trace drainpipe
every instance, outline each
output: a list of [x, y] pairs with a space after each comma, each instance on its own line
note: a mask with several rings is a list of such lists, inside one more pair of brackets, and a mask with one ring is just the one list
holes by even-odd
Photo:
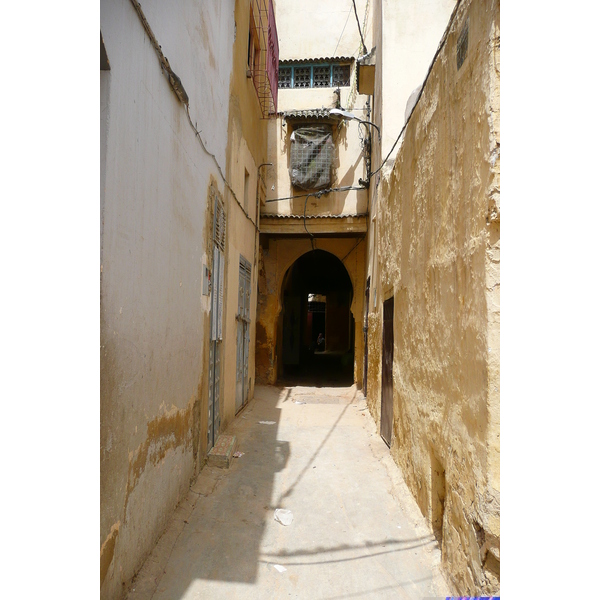
[[[256, 205], [255, 222], [256, 226], [255, 235], [254, 260], [254, 271], [257, 283], [257, 310], [258, 308], [258, 276], [259, 278], [258, 269], [258, 265], [257, 258], [260, 232], [259, 228], [260, 224], [260, 180], [261, 178], [260, 171], [263, 166], [272, 166], [274, 163], [261, 163], [257, 169], [257, 182]], [[256, 362], [255, 367], [254, 379], [256, 384]], [[257, 317], [255, 312], [254, 318], [255, 322]], [[256, 335], [255, 337], [255, 346], [256, 344]], [[251, 391], [248, 388], [248, 393]]]
[[[257, 190], [256, 213], [256, 218], [255, 216], [256, 221], [257, 229], [259, 229], [260, 212], [260, 196], [258, 188]], [[264, 166], [273, 166], [273, 163], [267, 162], [263, 163], [258, 167], [257, 172], [257, 178], [259, 179], [261, 178], [260, 173], [260, 169]]]
[[[256, 231], [255, 235], [257, 236], [255, 241], [254, 258], [254, 265], [256, 270], [257, 264], [257, 253], [259, 242], [259, 237], [260, 233], [259, 229], [260, 221], [260, 195], [259, 188], [261, 176], [260, 173], [260, 169], [265, 166], [273, 166], [273, 163], [268, 162], [260, 164], [257, 170], [257, 182], [256, 205]], [[258, 273], [257, 275], [257, 282], [258, 280]]]

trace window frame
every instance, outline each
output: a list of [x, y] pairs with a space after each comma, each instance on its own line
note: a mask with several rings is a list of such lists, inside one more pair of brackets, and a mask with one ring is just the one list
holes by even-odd
[[[290, 69], [291, 73], [289, 87], [285, 87], [279, 86], [279, 89], [318, 89], [338, 87], [349, 87], [352, 75], [352, 62], [345, 62], [318, 62], [310, 63], [284, 64], [279, 66], [279, 70], [283, 69]], [[334, 85], [333, 74], [334, 71], [333, 66], [348, 66], [350, 69], [348, 83], [344, 85]], [[329, 85], [325, 86], [314, 86], [314, 67], [329, 67]], [[310, 68], [310, 86], [306, 87], [296, 87], [295, 82], [295, 69], [300, 69]], [[281, 76], [278, 81], [282, 81]]]

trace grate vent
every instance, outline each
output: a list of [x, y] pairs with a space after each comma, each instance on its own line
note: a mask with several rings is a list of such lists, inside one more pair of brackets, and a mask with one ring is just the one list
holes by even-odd
[[350, 86], [350, 65], [333, 65], [333, 87]]
[[279, 67], [279, 88], [292, 88], [292, 67]]

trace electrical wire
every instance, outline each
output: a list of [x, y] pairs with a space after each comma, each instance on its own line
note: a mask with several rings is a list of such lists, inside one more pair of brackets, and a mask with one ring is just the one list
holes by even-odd
[[348, 22], [350, 13], [352, 11], [352, 7], [349, 8], [346, 21], [339, 38], [332, 56], [336, 56], [335, 55], [336, 52], [344, 32]]
[[362, 46], [362, 50], [365, 54], [366, 52], [366, 45], [365, 45], [363, 36], [358, 16], [357, 11], [355, 0], [352, 0], [355, 15], [358, 28], [361, 40]]
[[435, 62], [438, 56], [445, 44], [451, 27], [453, 23], [462, 0], [458, 0], [451, 16], [447, 27], [432, 60], [416, 100], [406, 121], [388, 154], [379, 167], [369, 175], [369, 179], [380, 171], [386, 163], [403, 134], [415, 110], [422, 95]]
[[334, 192], [356, 191], [367, 189], [363, 186], [345, 186], [338, 188], [329, 188], [316, 192], [312, 192], [305, 194], [297, 195], [286, 197], [265, 200], [265, 203], [282, 201], [295, 199], [304, 198], [308, 196], [314, 196], [319, 198], [324, 195]]
[[226, 187], [229, 189], [235, 200], [248, 220], [252, 223], [256, 230], [259, 231], [258, 227], [254, 221], [249, 215], [240, 202], [231, 186], [225, 177], [218, 162], [215, 155], [208, 150], [201, 136], [200, 132], [194, 124], [189, 113], [189, 104], [186, 104], [186, 113], [190, 124], [200, 142], [203, 149], [213, 160]]
[[188, 120], [191, 126], [200, 142], [203, 149], [213, 160], [216, 166], [220, 176], [223, 181], [225, 186], [229, 189], [237, 203], [246, 217], [258, 232], [258, 226], [243, 207], [223, 173], [220, 165], [215, 155], [208, 150], [199, 131], [192, 121], [189, 111], [189, 98], [184, 88], [180, 78], [176, 75], [170, 66], [169, 62], [155, 36], [147, 20], [140, 4], [137, 0], [130, 0], [139, 17], [143, 27], [149, 39], [157, 54], [161, 68], [168, 76], [170, 85], [182, 103], [185, 107]]
[[312, 250], [314, 251], [315, 250], [314, 241], [314, 235], [310, 232], [308, 230], [306, 224], [306, 210], [307, 206], [308, 198], [312, 196], [314, 194], [308, 194], [306, 197], [305, 201], [304, 210], [304, 220], [303, 218], [304, 226], [305, 230], [310, 237], [311, 245]]
[[365, 239], [366, 235], [366, 234], [359, 238], [358, 240], [354, 246], [352, 248], [341, 260], [342, 264], [348, 256], [354, 251], [361, 242]]

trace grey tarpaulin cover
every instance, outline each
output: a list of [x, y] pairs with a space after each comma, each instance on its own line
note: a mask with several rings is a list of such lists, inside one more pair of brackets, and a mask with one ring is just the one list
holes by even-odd
[[319, 189], [330, 186], [331, 176], [331, 170], [334, 147], [331, 127], [327, 125], [302, 126], [294, 130], [291, 136], [290, 171], [291, 181], [293, 185], [305, 190]]

